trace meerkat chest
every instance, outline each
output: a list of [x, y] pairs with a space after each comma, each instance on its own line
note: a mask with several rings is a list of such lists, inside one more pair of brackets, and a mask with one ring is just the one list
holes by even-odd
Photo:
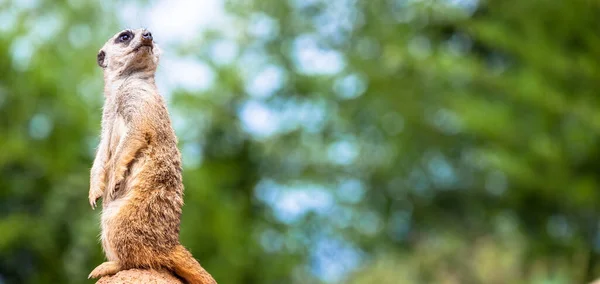
[[116, 115], [108, 127], [108, 131], [109, 147], [109, 151], [112, 155], [118, 146], [121, 141], [126, 135], [128, 130], [128, 126], [122, 116]]

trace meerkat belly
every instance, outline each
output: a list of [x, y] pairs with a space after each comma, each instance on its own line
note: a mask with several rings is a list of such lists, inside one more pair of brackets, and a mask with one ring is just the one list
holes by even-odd
[[101, 220], [102, 231], [101, 235], [101, 239], [104, 250], [108, 260], [111, 261], [118, 261], [118, 255], [115, 249], [115, 241], [119, 238], [114, 234], [118, 234], [119, 232], [118, 226], [120, 221], [119, 216], [129, 201], [130, 196], [126, 195], [119, 199], [111, 201], [103, 208]]
[[142, 155], [132, 164], [119, 190], [121, 193], [117, 195], [116, 199], [109, 201], [103, 209], [102, 218], [102, 232], [101, 237], [103, 246], [108, 259], [116, 261], [122, 260], [124, 254], [130, 255], [135, 252], [127, 251], [123, 251], [123, 247], [141, 249], [139, 246], [142, 238], [138, 235], [140, 231], [139, 225], [146, 226], [152, 223], [151, 220], [141, 220], [148, 215], [139, 213], [150, 210], [147, 207], [148, 199], [147, 195], [142, 192], [148, 189], [145, 182], [148, 164], [147, 157]]

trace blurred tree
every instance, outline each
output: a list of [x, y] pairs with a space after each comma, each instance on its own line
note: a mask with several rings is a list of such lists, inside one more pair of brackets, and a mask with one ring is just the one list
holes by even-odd
[[[271, 219], [291, 227], [278, 235], [291, 243], [310, 240], [304, 248], [313, 264], [320, 261], [320, 241], [345, 243], [352, 250], [369, 255], [395, 248], [401, 253], [419, 255], [415, 249], [422, 240], [448, 234], [473, 241], [512, 226], [526, 237], [520, 272], [524, 280], [542, 264], [549, 277], [565, 277], [576, 282], [590, 281], [597, 273], [598, 234], [596, 154], [596, 97], [593, 92], [598, 83], [597, 3], [588, 1], [357, 1], [256, 1], [229, 1], [243, 32], [233, 39], [219, 36], [205, 44], [206, 53], [199, 57], [212, 64], [219, 78], [207, 97], [230, 101], [236, 108], [227, 115], [239, 117], [242, 129], [228, 127], [229, 137], [248, 136], [253, 160], [261, 174], [255, 197], [272, 206]], [[336, 200], [326, 209], [291, 220], [281, 213], [286, 192], [292, 196], [296, 188], [311, 188], [315, 198], [323, 187]], [[311, 267], [312, 271], [326, 278], [336, 274], [336, 270], [351, 268], [357, 263], [332, 256], [328, 263], [338, 262], [336, 268]], [[241, 47], [234, 63], [221, 67], [219, 53], [213, 51], [228, 45]], [[476, 268], [465, 265], [455, 270], [458, 275], [476, 274]], [[332, 252], [343, 256], [344, 245]], [[449, 263], [457, 261], [454, 254], [444, 260]], [[475, 276], [464, 281], [478, 282]], [[195, 99], [181, 96], [182, 101]]]

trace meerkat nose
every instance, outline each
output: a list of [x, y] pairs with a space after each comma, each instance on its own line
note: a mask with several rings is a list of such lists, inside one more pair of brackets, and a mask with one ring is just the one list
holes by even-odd
[[152, 34], [148, 31], [145, 31], [142, 35], [142, 37], [144, 40], [151, 41], [153, 40]]

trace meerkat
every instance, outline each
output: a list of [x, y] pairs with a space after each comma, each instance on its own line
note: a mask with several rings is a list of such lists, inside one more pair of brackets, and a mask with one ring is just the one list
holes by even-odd
[[101, 243], [108, 261], [101, 264], [90, 273], [89, 278], [96, 278], [117, 273], [118, 271], [135, 268], [164, 269], [171, 271], [190, 283], [217, 283], [214, 279], [179, 242], [180, 220], [183, 202], [183, 192], [181, 156], [177, 146], [177, 140], [164, 99], [159, 95], [155, 82], [155, 73], [159, 61], [160, 49], [154, 42], [151, 34], [147, 29], [123, 30], [116, 34], [106, 42], [97, 55], [97, 62], [104, 72], [104, 103], [101, 127], [101, 138], [91, 170], [89, 200], [91, 207], [95, 209], [97, 200], [102, 197], [101, 232]]

